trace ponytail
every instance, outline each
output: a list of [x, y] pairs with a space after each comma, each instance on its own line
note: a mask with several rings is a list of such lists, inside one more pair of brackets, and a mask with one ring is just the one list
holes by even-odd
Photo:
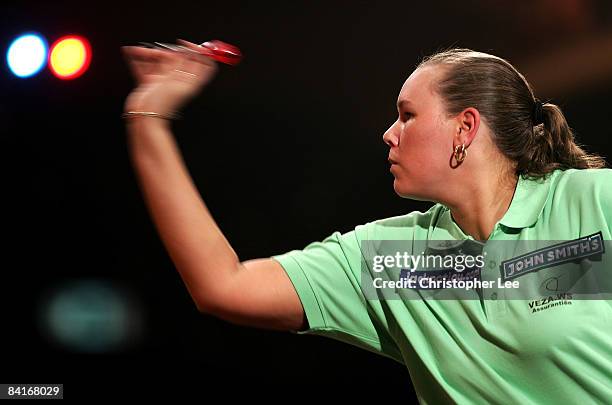
[[573, 132], [559, 107], [551, 103], [547, 103], [542, 106], [542, 124], [532, 127], [532, 134], [527, 135], [532, 139], [532, 146], [526, 148], [527, 153], [517, 162], [516, 173], [528, 177], [542, 177], [555, 170], [574, 168], [579, 169], [602, 168], [607, 166], [604, 159], [597, 155], [588, 153], [577, 143]]

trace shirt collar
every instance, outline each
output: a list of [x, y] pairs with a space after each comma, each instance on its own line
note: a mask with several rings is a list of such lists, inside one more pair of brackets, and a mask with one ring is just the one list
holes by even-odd
[[[552, 181], [557, 175], [559, 171], [556, 171], [545, 178], [535, 179], [527, 179], [519, 176], [513, 197], [510, 206], [502, 218], [499, 223], [506, 227], [519, 229], [532, 226], [536, 223], [542, 212], [548, 198]], [[471, 238], [471, 236], [466, 235], [453, 220], [449, 209], [445, 205], [444, 208], [435, 222], [432, 239], [460, 239]]]
[[536, 223], [542, 212], [547, 201], [551, 185], [553, 179], [559, 173], [556, 171], [545, 178], [533, 179], [527, 179], [519, 176], [516, 188], [509, 208], [502, 218], [499, 222], [506, 227], [515, 228], [523, 228], [532, 226]]

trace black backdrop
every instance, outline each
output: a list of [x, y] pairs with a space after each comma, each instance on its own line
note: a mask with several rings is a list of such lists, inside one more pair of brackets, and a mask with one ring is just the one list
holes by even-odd
[[[505, 56], [521, 70], [521, 60], [570, 40], [578, 31], [553, 22], [538, 24], [533, 19], [515, 20], [530, 13], [498, 3], [499, 9], [473, 1], [379, 3], [362, 1], [298, 4], [197, 2], [156, 5], [146, 2], [87, 4], [75, 2], [12, 2], [1, 4], [0, 46], [5, 50], [13, 37], [26, 30], [37, 30], [51, 41], [74, 32], [90, 38], [94, 53], [90, 69], [81, 79], [60, 82], [46, 70], [28, 80], [15, 79], [2, 65], [0, 109], [4, 220], [2, 287], [2, 383], [49, 382], [65, 383], [67, 398], [89, 393], [111, 396], [116, 389], [201, 397], [228, 385], [234, 389], [222, 393], [235, 396], [246, 383], [255, 383], [259, 390], [247, 391], [256, 399], [285, 399], [284, 388], [290, 388], [296, 397], [316, 400], [332, 389], [353, 400], [371, 390], [379, 399], [414, 400], [408, 370], [393, 361], [329, 339], [239, 327], [198, 313], [163, 247], [148, 216], [129, 163], [120, 113], [132, 82], [118, 48], [141, 41], [171, 42], [180, 37], [197, 43], [216, 38], [238, 45], [246, 57], [238, 67], [222, 66], [216, 79], [184, 109], [184, 118], [173, 129], [191, 173], [209, 209], [242, 260], [282, 253], [372, 220], [428, 208], [432, 204], [401, 199], [394, 194], [381, 135], [396, 117], [395, 102], [401, 85], [422, 56], [452, 44]], [[37, 321], [45, 293], [74, 279], [109, 280], [129, 293], [142, 310], [143, 333], [136, 343], [122, 350], [91, 354], [56, 345], [44, 336]], [[566, 94], [553, 101], [561, 105], [580, 140], [605, 157], [611, 157], [608, 98], [612, 86], [610, 80], [595, 87]], [[592, 25], [607, 27], [610, 15], [602, 3], [592, 2]]]

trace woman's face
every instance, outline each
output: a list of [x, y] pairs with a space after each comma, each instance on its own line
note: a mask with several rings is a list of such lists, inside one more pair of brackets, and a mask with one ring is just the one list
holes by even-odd
[[394, 191], [402, 197], [420, 200], [438, 201], [445, 186], [448, 187], [449, 161], [453, 151], [453, 136], [456, 130], [457, 122], [445, 117], [441, 99], [434, 92], [432, 86], [440, 69], [432, 66], [415, 70], [403, 85], [398, 98], [398, 118], [384, 134], [383, 139], [390, 148], [389, 159], [393, 161], [390, 170], [394, 177]]

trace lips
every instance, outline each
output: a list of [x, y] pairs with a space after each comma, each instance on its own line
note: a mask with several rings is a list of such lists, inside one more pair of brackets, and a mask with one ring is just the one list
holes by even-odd
[[391, 164], [397, 164], [397, 162], [390, 157], [388, 157], [388, 162]]

